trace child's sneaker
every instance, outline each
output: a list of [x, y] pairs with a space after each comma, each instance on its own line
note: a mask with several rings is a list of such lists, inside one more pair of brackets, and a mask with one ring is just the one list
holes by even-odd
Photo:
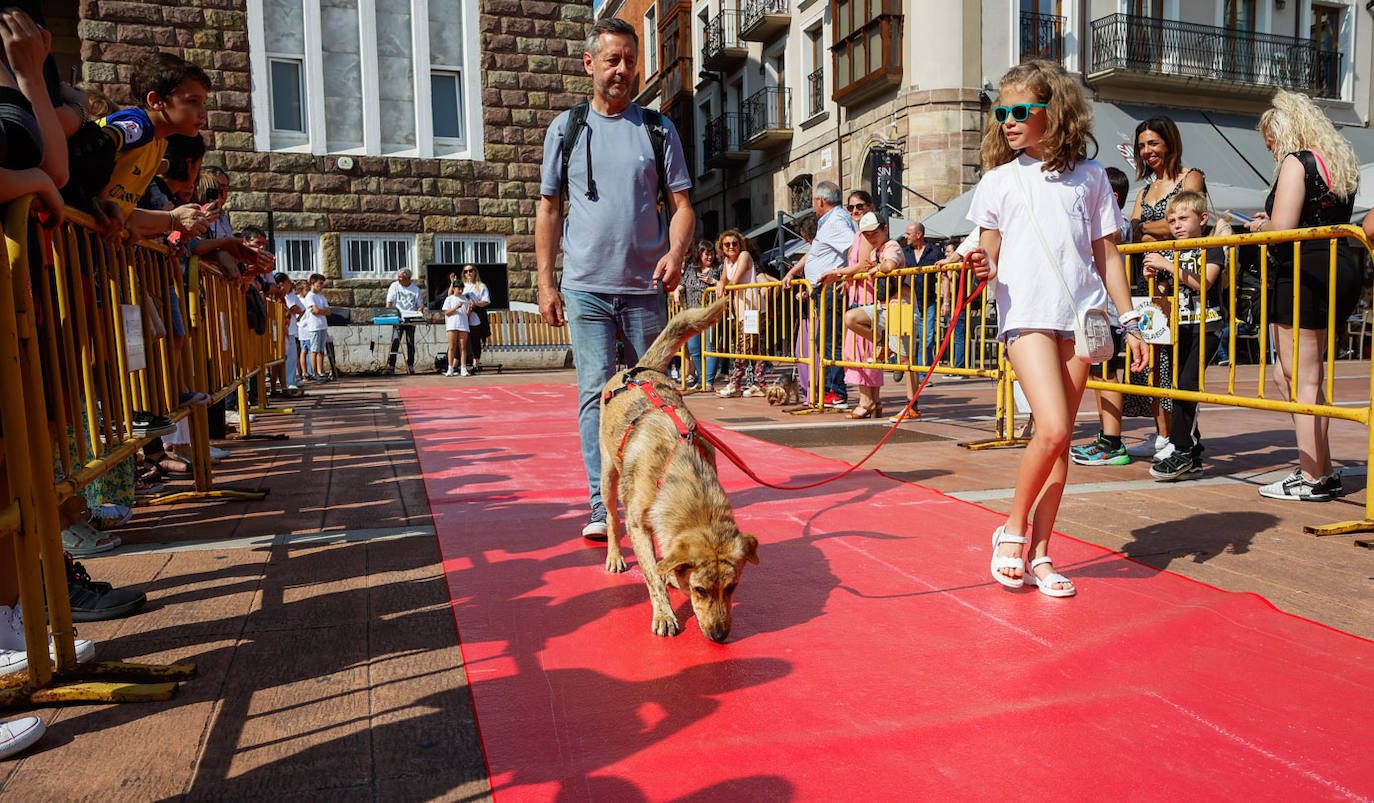
[[1176, 481], [1200, 475], [1202, 470], [1200, 458], [1191, 454], [1174, 451], [1171, 455], [1156, 463], [1150, 470], [1150, 475], [1162, 481]]
[[444, 376], [448, 377], [452, 377], [457, 375], [455, 371], [451, 367], [445, 372]]
[[1301, 469], [1295, 469], [1290, 475], [1273, 483], [1263, 486], [1259, 490], [1260, 495], [1268, 498], [1288, 500], [1307, 501], [1328, 501], [1331, 497], [1330, 492], [1325, 485], [1327, 478], [1323, 478], [1315, 482], [1309, 481], [1302, 475]]
[[735, 398], [743, 395], [743, 391], [735, 383], [730, 383], [724, 388], [716, 392], [720, 398]]
[[1089, 466], [1116, 465], [1125, 465], [1130, 463], [1131, 459], [1122, 443], [1114, 447], [1102, 438], [1098, 438], [1091, 443], [1084, 446], [1074, 447], [1070, 451], [1072, 460], [1075, 464]]
[[460, 376], [465, 377], [469, 377], [473, 374], [465, 367], [460, 370]]

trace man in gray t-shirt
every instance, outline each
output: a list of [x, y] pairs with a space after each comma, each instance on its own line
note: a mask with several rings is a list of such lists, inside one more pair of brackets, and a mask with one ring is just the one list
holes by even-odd
[[[630, 102], [630, 86], [636, 71], [639, 41], [631, 25], [610, 17], [594, 24], [585, 45], [584, 65], [594, 84], [585, 127], [575, 138], [566, 177], [569, 205], [566, 219], [562, 212], [562, 142], [569, 111], [553, 120], [545, 136], [541, 190], [535, 230], [540, 312], [551, 326], [569, 325], [579, 389], [579, 435], [593, 513], [581, 534], [593, 540], [606, 539], [606, 514], [600, 493], [599, 394], [616, 369], [617, 344], [622, 345], [625, 364], [634, 365], [666, 323], [664, 293], [677, 287], [696, 224], [688, 197], [691, 181], [679, 136], [667, 119], [663, 185], [667, 188], [666, 222], [657, 205], [660, 184], [657, 162], [641, 108]], [[555, 283], [555, 259], [561, 243], [563, 256], [562, 298]]]

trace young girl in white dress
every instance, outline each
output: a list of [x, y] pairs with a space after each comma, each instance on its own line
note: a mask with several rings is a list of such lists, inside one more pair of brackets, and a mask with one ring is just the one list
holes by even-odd
[[448, 340], [447, 369], [445, 376], [459, 375], [459, 371], [455, 371], [455, 366], [459, 368], [462, 376], [470, 376], [466, 363], [468, 337], [470, 328], [469, 317], [471, 306], [470, 297], [461, 284], [455, 282], [450, 285], [448, 294], [442, 306], [442, 310], [445, 316], [445, 327]]
[[[998, 333], [1029, 402], [1037, 426], [1020, 464], [1010, 517], [993, 532], [992, 577], [1004, 586], [1019, 587], [1028, 581], [1053, 598], [1076, 594], [1072, 581], [1055, 571], [1047, 552], [1067, 476], [1070, 438], [1091, 365], [1075, 356], [1074, 329], [1078, 310], [1106, 307], [1109, 293], [1118, 310], [1127, 310], [1121, 321], [1137, 371], [1146, 364], [1145, 350], [1120, 257], [1112, 242], [1123, 222], [1104, 168], [1088, 156], [1091, 116], [1076, 80], [1055, 62], [1036, 60], [1015, 67], [1002, 78], [998, 101], [984, 134], [981, 156], [985, 173], [975, 191], [968, 218], [980, 228], [980, 249], [970, 256], [976, 277], [997, 279]], [[1029, 573], [1022, 556], [1028, 541], [1031, 560]]]

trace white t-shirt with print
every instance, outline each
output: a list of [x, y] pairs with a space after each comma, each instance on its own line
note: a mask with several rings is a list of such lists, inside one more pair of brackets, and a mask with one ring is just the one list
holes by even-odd
[[442, 308], [445, 313], [455, 309], [460, 310], [451, 315], [446, 314], [444, 318], [446, 331], [470, 331], [468, 312], [470, 302], [466, 293], [457, 295], [450, 295], [446, 297]]
[[[996, 295], [999, 318], [999, 335], [1013, 329], [1074, 330], [1076, 310], [1105, 307], [1108, 299], [1104, 284], [1093, 264], [1092, 242], [1118, 231], [1124, 223], [1104, 168], [1095, 160], [1082, 161], [1067, 173], [1042, 172], [1043, 163], [1022, 154], [1015, 160], [987, 172], [975, 189], [968, 219], [981, 228], [998, 230], [1001, 236]], [[1048, 260], [1033, 221], [1037, 221], [1072, 298], [1072, 305]], [[1035, 213], [1028, 209], [1013, 172], [1018, 171]]]
[[469, 308], [468, 319], [470, 326], [476, 326], [480, 324], [480, 318], [475, 310], [479, 302], [490, 303], [490, 295], [488, 286], [484, 283], [479, 286], [473, 283], [465, 283], [463, 294], [467, 297], [470, 304]]

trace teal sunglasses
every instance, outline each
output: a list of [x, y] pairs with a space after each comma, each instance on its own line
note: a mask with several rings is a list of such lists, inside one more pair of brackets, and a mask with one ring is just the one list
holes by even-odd
[[1029, 104], [1018, 104], [1010, 107], [1002, 106], [995, 106], [992, 110], [996, 122], [1001, 123], [1005, 122], [1009, 114], [1014, 121], [1021, 122], [1027, 120], [1030, 114], [1031, 108], [1045, 108], [1049, 104], [1043, 103], [1033, 103]]

